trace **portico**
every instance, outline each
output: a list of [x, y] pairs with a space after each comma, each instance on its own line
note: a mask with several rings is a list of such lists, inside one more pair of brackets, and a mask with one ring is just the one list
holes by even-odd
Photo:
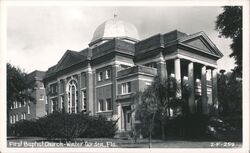
[[[169, 77], [175, 77], [176, 80], [178, 84], [178, 88], [181, 89], [179, 93], [178, 91], [177, 97], [180, 99], [183, 98], [187, 98], [190, 113], [197, 113], [208, 114], [210, 111], [210, 109], [216, 109], [217, 105], [218, 105], [217, 94], [217, 72], [216, 65], [213, 65], [209, 63], [195, 61], [187, 60], [189, 58], [183, 58], [185, 57], [179, 58], [177, 54], [176, 58], [170, 59], [168, 57], [166, 61], [165, 59], [166, 66], [166, 70], [165, 70]], [[183, 92], [183, 88], [188, 88], [188, 95], [185, 96]]]

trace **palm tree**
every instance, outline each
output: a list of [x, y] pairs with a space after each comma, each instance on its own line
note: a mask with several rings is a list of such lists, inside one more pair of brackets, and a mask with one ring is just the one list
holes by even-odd
[[166, 121], [170, 116], [170, 109], [172, 104], [178, 101], [177, 97], [176, 96], [180, 89], [178, 89], [177, 82], [174, 78], [170, 77], [168, 78], [166, 77], [156, 76], [151, 86], [150, 86], [143, 92], [136, 95], [140, 94], [140, 98], [141, 97], [137, 106], [136, 116], [142, 123], [143, 124], [148, 127], [149, 138], [150, 144], [151, 146], [151, 137], [154, 125], [155, 118], [157, 113], [157, 118], [159, 115], [159, 119], [161, 123], [161, 138], [165, 140], [165, 127]]

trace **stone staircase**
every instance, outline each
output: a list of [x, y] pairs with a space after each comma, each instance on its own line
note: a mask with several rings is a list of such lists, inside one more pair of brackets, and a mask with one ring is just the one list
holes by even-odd
[[126, 140], [132, 139], [130, 135], [130, 132], [132, 131], [119, 131], [119, 133], [118, 131], [114, 137], [115, 138], [119, 139]]

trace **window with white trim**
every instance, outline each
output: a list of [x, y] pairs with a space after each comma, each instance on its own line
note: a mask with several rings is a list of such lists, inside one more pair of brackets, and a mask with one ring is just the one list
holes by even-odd
[[10, 124], [12, 124], [12, 115], [10, 115]]
[[44, 89], [44, 85], [45, 84], [41, 83], [39, 88], [42, 89]]
[[15, 123], [16, 122], [15, 115], [13, 115], [13, 123]]
[[15, 108], [18, 108], [18, 102], [15, 102]]
[[106, 79], [110, 79], [111, 75], [111, 70], [109, 68], [108, 71], [107, 69], [105, 73], [106, 75]]
[[19, 108], [23, 107], [22, 106], [21, 102], [18, 102]]
[[73, 79], [69, 81], [68, 85], [66, 90], [68, 94], [68, 99], [66, 103], [68, 103], [68, 112], [71, 113], [77, 113], [78, 111], [78, 97], [79, 99], [78, 94], [78, 84], [77, 80]]
[[122, 94], [126, 94], [131, 92], [131, 82], [125, 82], [127, 83], [122, 83], [122, 87], [121, 85], [122, 90]]
[[16, 116], [16, 122], [19, 120], [18, 115], [17, 113]]
[[23, 112], [21, 115], [21, 120], [23, 120]]
[[44, 100], [44, 94], [40, 94], [39, 100]]
[[86, 111], [87, 107], [87, 99], [86, 90], [82, 90], [82, 110], [85, 111]]
[[64, 95], [62, 95], [60, 96], [60, 100], [61, 110], [65, 109], [64, 108]]
[[31, 109], [29, 104], [28, 103], [27, 110], [28, 108], [27, 113], [30, 114]]
[[112, 110], [112, 103], [110, 98], [108, 99], [106, 99], [106, 110]]
[[51, 113], [53, 113], [54, 109], [54, 101], [52, 100], [50, 100], [51, 104]]
[[99, 108], [99, 112], [105, 111], [104, 110], [104, 103], [102, 99], [100, 99], [98, 103]]
[[102, 81], [103, 79], [103, 72], [99, 72], [98, 75], [98, 81]]
[[23, 113], [23, 118], [25, 121], [26, 117], [26, 113]]

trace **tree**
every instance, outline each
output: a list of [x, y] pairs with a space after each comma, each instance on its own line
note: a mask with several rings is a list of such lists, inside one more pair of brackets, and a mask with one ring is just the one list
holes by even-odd
[[165, 140], [165, 126], [167, 118], [171, 115], [169, 110], [172, 106], [177, 101], [176, 95], [179, 90], [177, 86], [177, 83], [175, 79], [170, 77], [171, 78], [156, 76], [152, 85], [148, 87], [145, 91], [141, 93], [141, 97], [139, 105], [137, 107], [136, 116], [141, 122], [144, 128], [148, 128], [150, 144], [151, 142], [151, 137], [154, 126], [155, 116], [159, 117], [161, 128], [161, 138]]
[[232, 52], [229, 56], [234, 58], [236, 62], [234, 63], [238, 65], [235, 67], [235, 71], [241, 75], [242, 75], [242, 7], [240, 6], [225, 6], [223, 7], [224, 11], [217, 17], [216, 24], [216, 30], [218, 30], [220, 34], [220, 36], [223, 36], [227, 38], [231, 38], [233, 42], [232, 43], [230, 46], [231, 50], [232, 48]]
[[[31, 95], [29, 91], [33, 88], [34, 84], [29, 82], [29, 79], [27, 74], [19, 68], [14, 66], [9, 63], [7, 63], [7, 114], [9, 114], [9, 111], [12, 106], [13, 108], [13, 103], [16, 102], [21, 102], [23, 105], [24, 101], [28, 101], [27, 100], [33, 101], [35, 100]], [[8, 120], [10, 118], [7, 118], [7, 122]]]
[[141, 103], [137, 106], [136, 113], [136, 119], [140, 120], [141, 124], [141, 128], [146, 131], [148, 132], [149, 144], [149, 148], [151, 148], [152, 133], [154, 126], [154, 122], [157, 110], [157, 107], [155, 102], [154, 101], [155, 98], [154, 95], [151, 95], [151, 89], [149, 88], [142, 93], [139, 93], [137, 94], [141, 96]]
[[219, 102], [220, 102], [223, 109], [222, 112], [219, 112], [223, 115], [227, 115], [241, 111], [242, 107], [242, 85], [241, 78], [237, 77], [237, 76], [236, 72], [229, 72], [225, 74], [225, 70], [221, 70], [219, 75], [218, 78], [218, 96]]

